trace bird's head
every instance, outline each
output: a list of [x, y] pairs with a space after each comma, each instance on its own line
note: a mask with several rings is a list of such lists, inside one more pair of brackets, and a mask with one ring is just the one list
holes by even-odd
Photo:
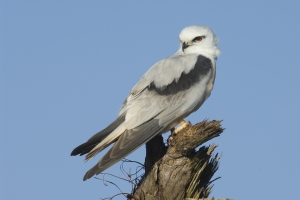
[[202, 55], [216, 58], [220, 53], [220, 51], [217, 46], [218, 42], [218, 38], [217, 37], [212, 31], [209, 27], [203, 26], [191, 26], [184, 28], [179, 35], [180, 43], [180, 47], [178, 51], [180, 51], [185, 54], [195, 53], [198, 54], [202, 54]]

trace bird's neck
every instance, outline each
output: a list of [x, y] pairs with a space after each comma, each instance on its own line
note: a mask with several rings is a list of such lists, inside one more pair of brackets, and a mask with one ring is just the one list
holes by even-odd
[[197, 54], [202, 55], [206, 57], [211, 59], [212, 60], [216, 60], [219, 54], [220, 54], [220, 50], [215, 46], [209, 48], [205, 47], [201, 48], [202, 47], [190, 47], [185, 50], [185, 52], [182, 51], [181, 48], [177, 51], [175, 55], [193, 54]]

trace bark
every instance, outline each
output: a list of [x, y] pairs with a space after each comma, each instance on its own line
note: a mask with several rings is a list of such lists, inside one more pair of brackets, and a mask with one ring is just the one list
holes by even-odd
[[197, 147], [209, 140], [220, 135], [224, 130], [221, 126], [220, 121], [209, 121], [205, 120], [193, 126], [188, 126], [175, 135], [174, 131], [169, 138], [167, 147], [163, 142], [163, 139], [161, 135], [157, 136], [146, 144], [145, 173], [139, 184], [138, 188], [134, 191], [133, 195], [128, 196], [128, 199], [143, 200], [175, 200], [207, 198], [213, 185], [211, 179], [218, 168], [218, 163], [219, 159], [218, 154], [213, 155], [213, 152], [217, 145], [203, 146], [196, 150]]

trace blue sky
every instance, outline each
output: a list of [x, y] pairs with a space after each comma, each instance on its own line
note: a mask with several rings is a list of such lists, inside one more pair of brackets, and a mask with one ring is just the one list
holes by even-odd
[[[247, 200], [260, 199], [292, 199], [298, 197], [300, 174], [299, 142], [300, 84], [299, 74], [300, 52], [299, 1], [180, 1], [168, 1], [157, 3], [134, 1], [51, 1], [0, 1], [0, 68], [1, 157], [0, 186], [2, 199], [98, 199], [112, 196], [119, 191], [113, 186], [106, 186], [100, 181], [93, 178], [83, 183], [82, 178], [85, 172], [96, 163], [103, 153], [87, 163], [83, 163], [83, 157], [69, 157], [73, 148], [84, 142], [92, 135], [103, 128], [115, 119], [123, 101], [133, 86], [153, 63], [173, 54], [179, 46], [178, 35], [182, 28], [191, 25], [206, 25], [211, 27], [220, 40], [219, 47], [222, 52], [217, 62], [217, 76], [214, 89], [210, 97], [198, 111], [187, 118], [193, 123], [201, 121], [205, 118], [223, 120], [222, 125], [227, 129], [221, 136], [209, 142], [220, 144], [216, 151], [222, 153], [220, 168], [216, 175], [223, 177], [215, 182], [212, 196]], [[144, 162], [144, 146], [132, 154], [128, 158]], [[117, 163], [107, 171], [122, 176]], [[126, 192], [130, 192], [130, 185], [121, 181], [116, 182]]]

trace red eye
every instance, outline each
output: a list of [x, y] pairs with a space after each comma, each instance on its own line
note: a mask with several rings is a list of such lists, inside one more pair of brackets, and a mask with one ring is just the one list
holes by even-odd
[[195, 37], [193, 40], [193, 42], [198, 42], [203, 41], [201, 40], [205, 37], [203, 36], [197, 36], [199, 37]]
[[201, 41], [202, 39], [202, 37], [197, 37], [196, 36], [195, 41]]

